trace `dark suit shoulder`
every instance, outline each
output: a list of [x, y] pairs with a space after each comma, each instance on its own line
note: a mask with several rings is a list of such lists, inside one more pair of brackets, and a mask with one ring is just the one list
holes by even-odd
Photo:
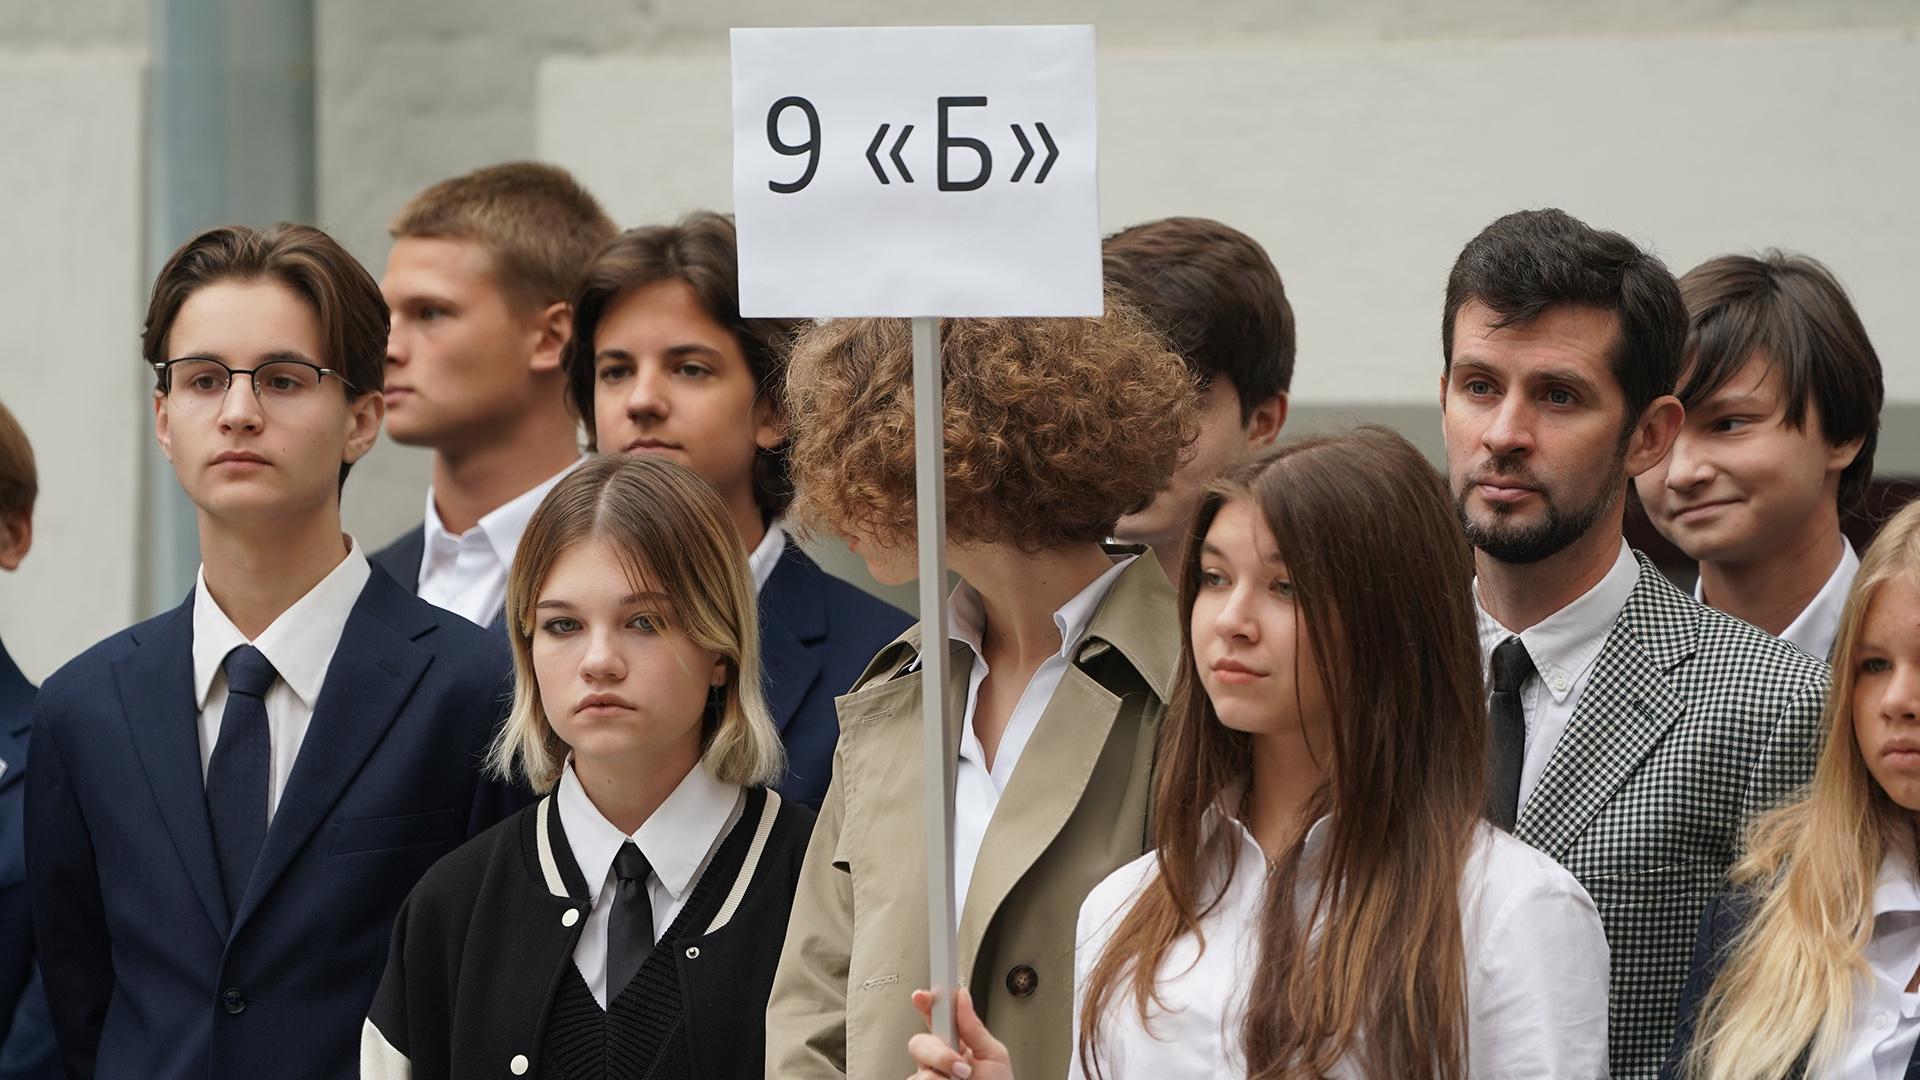
[[437, 654], [497, 672], [502, 664], [510, 663], [509, 645], [502, 635], [418, 597], [376, 565], [370, 569], [383, 580], [377, 585], [370, 580], [369, 593], [378, 590], [378, 604], [396, 630], [406, 632], [410, 626], [427, 632], [414, 635], [419, 643]]
[[1806, 653], [1797, 647], [1746, 622], [1717, 609], [1687, 599], [1696, 608], [1699, 646], [1694, 660], [1740, 665], [1748, 669], [1747, 678], [1753, 681], [1780, 681], [1797, 688], [1811, 681], [1826, 681], [1829, 671], [1827, 663]]
[[884, 624], [890, 627], [888, 641], [913, 621], [910, 615], [853, 584], [829, 573], [791, 540], [781, 558], [781, 564], [791, 567], [794, 572], [818, 584], [836, 631], [849, 624]]
[[[92, 696], [109, 683], [113, 665], [139, 647], [166, 632], [191, 632], [190, 607], [182, 605], [117, 632], [97, 642], [58, 668], [40, 687], [38, 699], [41, 706], [64, 705], [77, 696]], [[181, 621], [181, 629], [170, 626], [176, 619]]]
[[386, 571], [409, 592], [413, 591], [417, 583], [421, 563], [424, 553], [424, 522], [403, 533], [389, 544], [370, 555], [368, 560]]

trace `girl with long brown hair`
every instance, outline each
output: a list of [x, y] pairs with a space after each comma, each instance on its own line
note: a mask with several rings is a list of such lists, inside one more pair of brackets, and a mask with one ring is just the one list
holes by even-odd
[[[1079, 918], [1076, 1076], [1173, 1080], [1190, 1077], [1592, 1078], [1606, 1075], [1607, 948], [1595, 908], [1571, 874], [1538, 852], [1480, 821], [1488, 734], [1467, 552], [1441, 478], [1408, 442], [1383, 428], [1295, 440], [1228, 473], [1200, 504], [1177, 582], [1187, 637], [1156, 776], [1155, 851], [1111, 875], [1087, 897]], [[964, 1058], [924, 1035], [910, 1048], [926, 1076], [1011, 1076], [1010, 1067], [963, 1003]]]
[[1703, 917], [1692, 973], [1683, 994], [1679, 1027], [1665, 1075], [1713, 1080], [1920, 1075], [1920, 872], [1916, 871], [1916, 815], [1920, 815], [1920, 505], [1909, 505], [1887, 522], [1863, 558], [1841, 618], [1825, 715], [1827, 738], [1806, 796], [1754, 823], [1746, 856], [1730, 873], [1732, 889], [1712, 902]]

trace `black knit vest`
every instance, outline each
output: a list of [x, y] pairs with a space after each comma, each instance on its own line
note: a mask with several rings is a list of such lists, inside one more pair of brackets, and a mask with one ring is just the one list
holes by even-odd
[[705, 869], [687, 901], [630, 982], [602, 1011], [574, 964], [566, 961], [546, 1024], [540, 1080], [680, 1080], [691, 1076], [692, 1068], [677, 959], [683, 941], [703, 937], [735, 881], [758, 820], [765, 793], [752, 792], [742, 814]]

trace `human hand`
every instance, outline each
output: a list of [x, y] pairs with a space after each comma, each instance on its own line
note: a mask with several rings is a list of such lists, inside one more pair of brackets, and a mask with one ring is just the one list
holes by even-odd
[[[914, 1035], [908, 1045], [908, 1051], [918, 1068], [911, 1080], [1014, 1080], [1007, 1049], [988, 1030], [979, 1018], [966, 989], [959, 989], [954, 1000], [955, 1030], [963, 1052], [957, 1052], [931, 1033]], [[930, 991], [913, 992], [912, 999], [915, 1008], [930, 1025], [934, 996]]]

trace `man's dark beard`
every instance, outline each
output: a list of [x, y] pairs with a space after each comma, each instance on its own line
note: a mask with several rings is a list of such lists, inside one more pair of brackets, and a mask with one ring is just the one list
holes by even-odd
[[[1534, 525], [1522, 526], [1506, 523], [1506, 509], [1494, 509], [1492, 523], [1483, 525], [1472, 518], [1467, 507], [1467, 494], [1479, 479], [1469, 480], [1456, 495], [1456, 511], [1466, 536], [1472, 546], [1501, 562], [1511, 564], [1532, 564], [1558, 553], [1586, 534], [1623, 494], [1625, 485], [1623, 477], [1621, 484], [1611, 485], [1587, 503], [1570, 511], [1564, 511], [1544, 488], [1535, 488], [1545, 504], [1544, 519]], [[1526, 478], [1524, 466], [1503, 467], [1503, 459], [1495, 457], [1476, 475], [1489, 479], [1505, 477]]]

